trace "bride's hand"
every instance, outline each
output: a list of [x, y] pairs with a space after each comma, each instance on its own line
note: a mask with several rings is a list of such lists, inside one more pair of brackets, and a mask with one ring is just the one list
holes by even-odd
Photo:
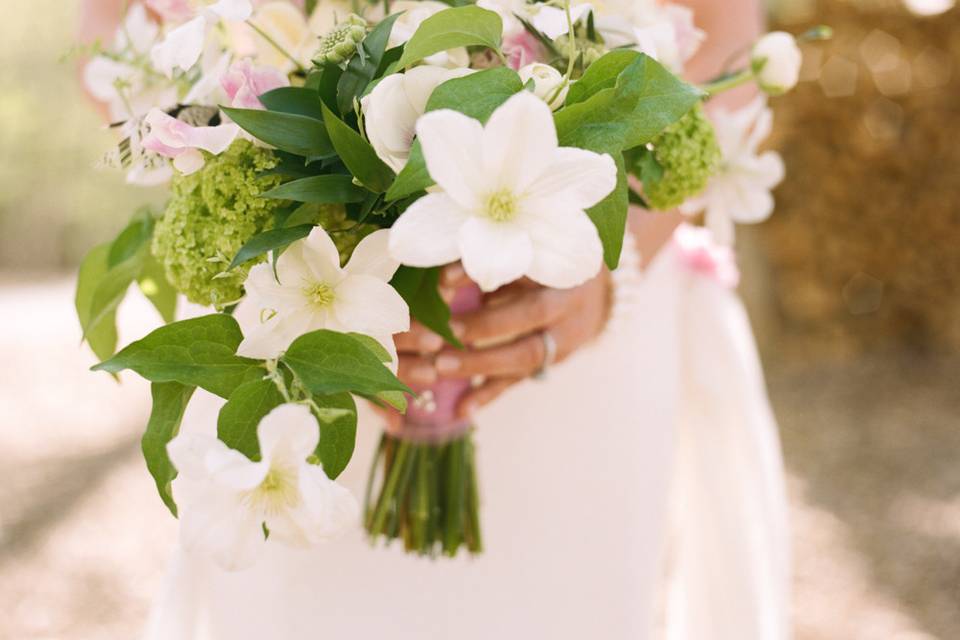
[[[548, 289], [526, 280], [516, 282], [486, 296], [479, 310], [454, 317], [451, 328], [467, 349], [444, 348], [443, 340], [416, 322], [408, 333], [397, 336], [397, 346], [400, 354], [399, 375], [406, 383], [428, 386], [439, 378], [470, 378], [483, 381], [460, 400], [457, 413], [465, 417], [477, 408], [493, 400], [514, 384], [538, 372], [543, 366], [548, 355], [543, 333], [548, 333], [556, 343], [555, 362], [560, 362], [600, 333], [607, 322], [611, 296], [609, 272], [605, 271], [581, 287], [566, 290]], [[448, 293], [469, 282], [459, 264], [446, 267], [440, 283]]]

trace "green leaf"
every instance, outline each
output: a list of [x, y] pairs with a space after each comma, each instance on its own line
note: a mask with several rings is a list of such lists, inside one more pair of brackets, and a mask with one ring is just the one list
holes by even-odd
[[580, 78], [571, 84], [565, 102], [567, 106], [580, 102], [592, 96], [603, 89], [614, 87], [620, 74], [625, 68], [638, 59], [641, 54], [635, 50], [618, 49], [607, 53], [591, 64]]
[[111, 268], [137, 255], [149, 242], [152, 237], [155, 221], [148, 211], [143, 209], [134, 214], [130, 222], [111, 244], [108, 263]]
[[323, 104], [324, 114], [324, 121], [331, 141], [342, 162], [361, 183], [372, 191], [379, 193], [386, 191], [395, 177], [393, 171], [379, 158], [371, 145], [356, 131], [343, 122]]
[[151, 254], [147, 254], [144, 259], [141, 271], [137, 278], [139, 288], [155, 307], [165, 322], [169, 323], [175, 321], [178, 295], [176, 290], [167, 280], [164, 268]]
[[287, 152], [306, 157], [326, 157], [333, 154], [333, 149], [323, 122], [314, 118], [301, 115], [271, 111], [243, 109], [222, 107], [223, 111], [239, 126], [258, 139]]
[[657, 62], [642, 53], [618, 75], [615, 86], [601, 89], [588, 98], [559, 110], [554, 116], [561, 146], [571, 146], [603, 152], [621, 151], [645, 144], [665, 128], [679, 119], [702, 98], [702, 92], [680, 80]]
[[381, 363], [379, 358], [365, 345], [350, 335], [326, 330], [319, 330], [301, 336], [292, 343], [281, 359], [298, 378], [305, 388], [315, 395], [328, 395], [345, 392], [372, 397], [383, 391], [393, 391], [412, 392], [409, 388], [401, 382]]
[[404, 392], [396, 391], [385, 391], [377, 394], [376, 399], [386, 403], [401, 413], [405, 412], [407, 408], [407, 400]]
[[259, 459], [260, 453], [257, 429], [262, 418], [275, 408], [285, 402], [273, 380], [263, 378], [247, 382], [237, 387], [220, 410], [217, 423], [217, 435], [226, 445], [242, 453], [252, 460]]
[[289, 200], [319, 204], [334, 204], [364, 201], [366, 195], [366, 191], [352, 182], [351, 176], [339, 174], [326, 174], [299, 179], [285, 183], [267, 191], [261, 196], [267, 198]]
[[227, 314], [212, 314], [206, 316], [175, 322], [155, 330], [144, 338], [131, 344], [110, 359], [95, 366], [93, 370], [114, 373], [127, 369], [131, 369], [152, 382], [177, 382], [186, 385], [199, 387], [227, 399], [240, 384], [264, 375], [261, 361], [236, 356], [236, 351], [243, 337], [236, 320]]
[[[451, 79], [439, 85], [433, 92], [428, 100], [426, 108], [427, 112], [439, 109], [452, 109], [485, 123], [494, 111], [510, 97], [522, 90], [523, 84], [516, 72], [508, 68], [499, 67], [477, 72], [464, 77]], [[407, 162], [386, 194], [388, 200], [396, 200], [413, 194], [423, 190], [434, 183], [427, 169], [419, 141], [415, 141]]]
[[195, 388], [174, 382], [151, 384], [151, 390], [153, 405], [147, 428], [141, 440], [141, 449], [149, 471], [154, 479], [161, 498], [173, 514], [177, 516], [177, 508], [172, 495], [171, 484], [177, 473], [167, 454], [167, 445], [178, 433], [186, 408]]
[[268, 110], [278, 112], [300, 115], [320, 120], [322, 116], [318, 91], [304, 87], [280, 87], [260, 95], [259, 100]]
[[90, 330], [109, 320], [116, 313], [116, 309], [125, 296], [130, 285], [142, 271], [143, 262], [148, 254], [148, 247], [144, 245], [139, 251], [129, 258], [110, 268], [101, 277], [92, 295], [86, 322], [83, 326], [84, 334], [86, 340]]
[[363, 56], [353, 56], [350, 60], [338, 81], [336, 93], [337, 99], [336, 103], [340, 113], [345, 115], [354, 109], [354, 100], [362, 96], [370, 82], [374, 79], [383, 59], [393, 25], [401, 13], [396, 13], [385, 18], [367, 35], [359, 45], [363, 52]]
[[614, 153], [613, 156], [617, 166], [617, 184], [613, 191], [602, 201], [587, 211], [587, 213], [596, 227], [600, 236], [604, 251], [604, 260], [609, 269], [615, 269], [619, 263], [628, 214], [629, 200], [629, 191], [622, 153]]
[[297, 240], [307, 237], [315, 227], [309, 223], [295, 226], [269, 230], [255, 236], [244, 245], [230, 263], [228, 270], [232, 269], [252, 259], [279, 248], [284, 247]]
[[343, 70], [338, 66], [327, 66], [318, 72], [314, 72], [319, 76], [319, 80], [317, 84], [317, 90], [322, 103], [327, 105], [331, 110], [338, 109], [337, 104], [338, 87], [340, 79], [343, 74]]
[[104, 243], [91, 250], [85, 257], [80, 266], [75, 297], [75, 307], [81, 326], [85, 331], [85, 338], [96, 356], [102, 360], [113, 355], [117, 344], [116, 311], [115, 306], [95, 323], [90, 322], [93, 311], [93, 299], [95, 291], [109, 268], [108, 261], [111, 243]]
[[387, 364], [391, 363], [393, 358], [383, 345], [375, 339], [370, 336], [361, 333], [349, 332], [348, 335], [362, 343], [367, 348], [377, 357], [380, 362]]
[[439, 281], [441, 268], [437, 267], [427, 269], [401, 266], [391, 280], [391, 284], [406, 301], [410, 309], [411, 315], [427, 328], [444, 338], [450, 344], [458, 348], [464, 347], [450, 329], [449, 323], [451, 316], [450, 308], [439, 294]]
[[313, 401], [323, 411], [331, 410], [340, 414], [331, 420], [318, 416], [320, 423], [320, 438], [316, 453], [322, 464], [325, 473], [333, 480], [340, 475], [351, 459], [355, 448], [357, 425], [357, 410], [355, 402], [348, 392], [334, 395], [313, 397]]
[[488, 47], [499, 52], [503, 27], [501, 18], [495, 13], [475, 6], [465, 6], [442, 10], [423, 21], [417, 30], [405, 46], [403, 54], [398, 63], [398, 68], [405, 68], [431, 55], [459, 47], [476, 46]]

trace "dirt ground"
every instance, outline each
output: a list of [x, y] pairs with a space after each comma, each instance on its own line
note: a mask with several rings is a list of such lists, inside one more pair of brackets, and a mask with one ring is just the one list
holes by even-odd
[[[796, 627], [798, 640], [951, 640], [960, 637], [960, 610], [957, 605], [960, 565], [960, 430], [956, 429], [960, 406], [960, 358], [889, 355], [857, 360], [855, 364], [786, 367], [771, 362], [768, 382], [781, 425], [790, 474], [796, 551]], [[0, 460], [0, 638], [7, 640], [132, 640], [138, 635], [175, 533], [175, 523], [163, 509], [139, 457], [138, 436], [149, 408], [146, 385], [130, 377], [118, 388], [109, 378], [84, 372], [92, 358], [80, 347], [70, 305], [70, 280], [58, 278], [30, 286], [0, 281], [0, 349], [6, 366], [0, 371]], [[146, 305], [135, 302], [123, 310], [122, 324], [132, 336], [154, 322]]]

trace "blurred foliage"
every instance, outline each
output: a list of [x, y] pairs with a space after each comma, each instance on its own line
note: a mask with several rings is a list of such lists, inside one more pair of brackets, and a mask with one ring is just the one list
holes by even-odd
[[113, 139], [78, 84], [78, 59], [67, 55], [74, 48], [77, 2], [62, 0], [3, 0], [3, 19], [0, 26], [0, 167], [0, 269], [22, 271], [61, 269], [75, 266], [88, 249], [112, 235], [127, 222], [133, 209], [147, 201], [158, 202], [159, 193], [125, 185], [122, 174], [113, 170], [99, 170], [94, 167]]
[[779, 27], [795, 32], [823, 22], [835, 28], [835, 40], [805, 47], [804, 81], [792, 95], [773, 101], [777, 119], [775, 146], [784, 154], [789, 177], [777, 192], [778, 209], [769, 222], [755, 230], [771, 270], [767, 290], [773, 298], [777, 348], [781, 355], [803, 357], [855, 357], [868, 350], [900, 344], [922, 351], [960, 350], [960, 152], [960, 10], [929, 18], [914, 17], [899, 2], [870, 0], [808, 0], [785, 4]]

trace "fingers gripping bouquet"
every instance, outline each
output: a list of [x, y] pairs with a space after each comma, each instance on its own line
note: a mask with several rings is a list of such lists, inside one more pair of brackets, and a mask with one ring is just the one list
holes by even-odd
[[[700, 105], [715, 92], [757, 79], [769, 92], [783, 92], [796, 82], [797, 46], [785, 33], [759, 43], [750, 65], [699, 88], [675, 76], [701, 40], [688, 11], [668, 4], [604, 3], [602, 10], [585, 3], [490, 0], [454, 7], [430, 1], [371, 4], [146, 0], [132, 3], [113, 46], [95, 48], [85, 75], [90, 92], [108, 104], [122, 140], [106, 162], [127, 169], [130, 182], [171, 184], [164, 212], [140, 211], [116, 239], [92, 250], [81, 267], [76, 302], [86, 341], [103, 361], [93, 369], [115, 374], [130, 369], [152, 382], [153, 408], [143, 439], [143, 454], [163, 500], [181, 520], [184, 545], [209, 553], [228, 569], [249, 566], [266, 543], [309, 545], [333, 535], [358, 513], [354, 499], [335, 479], [353, 457], [357, 396], [406, 414], [401, 426], [382, 437], [363, 519], [371, 537], [402, 538], [408, 550], [423, 554], [482, 550], [471, 426], [454, 409], [469, 381], [442, 380], [433, 387], [412, 389], [396, 377], [395, 335], [408, 330], [411, 316], [459, 348], [448, 324], [452, 311], [438, 292], [439, 267], [458, 260], [475, 285], [458, 291], [452, 312], [468, 311], [484, 294], [524, 277], [549, 288], [574, 288], [619, 263], [629, 204], [706, 212], [706, 222], [729, 233], [733, 221], [757, 221], [770, 213], [769, 189], [781, 178], [779, 159], [756, 151], [770, 124], [762, 102], [745, 113], [719, 115], [730, 131], [716, 132]], [[116, 308], [135, 281], [167, 324], [116, 353]], [[197, 388], [224, 398], [215, 437], [178, 433], [185, 407]], [[174, 322], [179, 295], [215, 312]]]

